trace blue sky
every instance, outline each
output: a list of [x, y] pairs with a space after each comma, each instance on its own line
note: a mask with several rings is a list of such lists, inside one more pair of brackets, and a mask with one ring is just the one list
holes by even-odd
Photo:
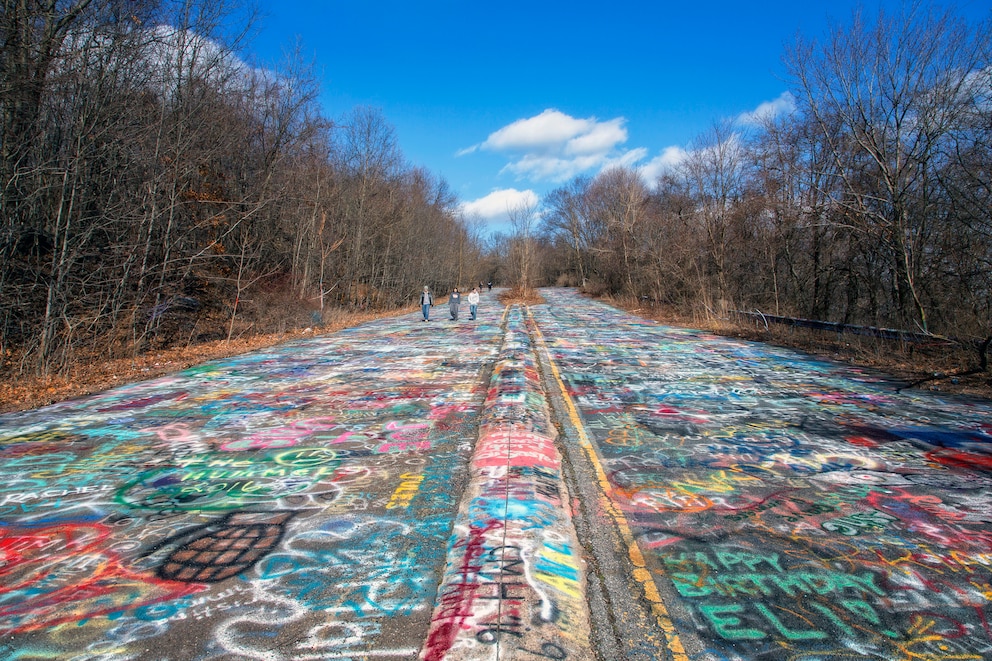
[[[778, 0], [749, 2], [577, 1], [461, 1], [259, 0], [262, 17], [249, 51], [260, 65], [273, 65], [298, 43], [315, 64], [322, 88], [321, 103], [328, 118], [339, 119], [356, 106], [377, 106], [396, 131], [400, 147], [411, 165], [422, 166], [447, 180], [468, 215], [478, 220], [483, 234], [504, 228], [505, 210], [536, 199], [578, 174], [594, 175], [611, 164], [621, 163], [640, 168], [649, 176], [719, 121], [730, 120], [758, 111], [781, 111], [789, 106], [789, 86], [781, 58], [798, 33], [807, 38], [823, 38], [831, 24], [847, 23], [858, 5], [874, 16], [880, 2]], [[960, 0], [950, 6], [973, 23], [989, 16], [989, 0]], [[884, 1], [886, 9], [899, 10], [900, 1]]]

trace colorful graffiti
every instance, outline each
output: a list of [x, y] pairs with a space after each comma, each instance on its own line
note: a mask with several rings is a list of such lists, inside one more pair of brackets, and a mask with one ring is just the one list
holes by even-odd
[[177, 374], [42, 409], [0, 417], [0, 656], [11, 659], [267, 658], [306, 659], [365, 657], [409, 659], [420, 653], [415, 634], [426, 637], [453, 527], [487, 397], [486, 380], [503, 339], [498, 317], [461, 324], [422, 325], [411, 314], [194, 368]]
[[521, 658], [582, 659], [592, 657], [584, 590], [583, 561], [567, 504], [569, 499], [561, 473], [561, 457], [555, 445], [556, 432], [553, 426], [525, 319], [519, 306], [509, 309], [503, 343], [491, 379], [478, 443], [471, 460], [472, 479], [464, 496], [430, 628], [421, 658], [432, 661], [448, 658]]
[[[0, 417], [0, 649], [4, 658], [129, 659], [273, 659], [388, 658], [590, 659], [601, 653], [586, 598], [586, 556], [571, 519], [575, 497], [563, 479], [563, 450], [575, 439], [558, 435], [544, 383], [563, 383], [606, 496], [588, 509], [604, 513], [604, 528], [621, 522], [633, 587], [644, 607], [666, 612], [661, 632], [674, 658], [702, 661], [754, 659], [992, 659], [992, 473], [992, 404], [925, 393], [900, 393], [879, 376], [776, 348], [655, 325], [557, 289], [529, 316], [513, 306], [502, 320], [421, 325], [412, 314], [224, 361], [45, 409]], [[555, 376], [544, 375], [534, 341], [541, 337]]]
[[992, 404], [920, 392], [899, 392], [882, 378], [867, 371], [818, 360], [788, 350], [655, 325], [565, 291], [543, 291], [549, 305], [532, 308], [553, 359], [592, 439], [612, 494], [669, 605], [689, 659], [705, 660], [783, 659], [812, 661], [829, 659], [952, 660], [992, 658], [992, 459]]

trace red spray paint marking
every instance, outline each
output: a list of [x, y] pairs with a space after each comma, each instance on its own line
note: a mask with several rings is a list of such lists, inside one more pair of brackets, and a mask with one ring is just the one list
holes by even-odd
[[[205, 585], [161, 580], [154, 576], [136, 573], [126, 567], [117, 554], [104, 547], [110, 538], [110, 529], [102, 524], [62, 524], [55, 526], [17, 530], [8, 529], [0, 533], [0, 556], [4, 561], [0, 568], [0, 594], [16, 597], [9, 606], [0, 607], [0, 632], [21, 633], [89, 619], [133, 608], [175, 599], [206, 589]], [[87, 571], [77, 571], [85, 563]]]
[[[452, 603], [451, 608], [442, 608], [439, 612], [439, 616], [432, 621], [431, 629], [425, 642], [423, 658], [427, 661], [441, 661], [450, 649], [460, 630], [465, 627], [465, 623], [471, 615], [476, 590], [480, 587], [474, 577], [480, 571], [481, 567], [476, 560], [484, 554], [484, 539], [491, 530], [504, 526], [501, 521], [490, 520], [484, 527], [472, 526], [467, 540], [455, 544], [465, 548], [459, 568], [459, 582], [452, 584], [447, 582], [440, 587], [442, 591], [447, 587], [456, 588], [451, 594], [442, 596], [440, 602], [444, 607], [446, 600]], [[451, 615], [443, 614], [450, 610], [454, 610]]]
[[971, 469], [978, 468], [987, 470], [992, 469], [992, 455], [979, 454], [947, 449], [940, 449], [926, 453], [926, 458], [937, 463], [953, 467]]

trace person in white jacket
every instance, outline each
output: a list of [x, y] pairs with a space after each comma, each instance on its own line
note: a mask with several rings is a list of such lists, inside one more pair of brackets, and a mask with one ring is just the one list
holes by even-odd
[[477, 310], [480, 298], [480, 296], [478, 288], [474, 288], [469, 294], [467, 298], [469, 304], [471, 320], [476, 320], [477, 316]]

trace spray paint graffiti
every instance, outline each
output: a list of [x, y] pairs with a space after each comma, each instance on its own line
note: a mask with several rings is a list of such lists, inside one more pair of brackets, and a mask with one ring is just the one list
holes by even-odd
[[983, 659], [992, 658], [992, 513], [992, 475], [992, 406], [987, 402], [897, 391], [877, 375], [780, 349], [651, 324], [565, 291], [546, 291], [549, 306], [536, 306], [533, 312], [594, 443], [614, 495], [656, 580], [679, 615], [675, 625], [692, 640], [690, 659]]
[[588, 615], [585, 607], [583, 566], [569, 513], [567, 492], [561, 477], [561, 458], [555, 445], [555, 433], [526, 324], [519, 306], [510, 308], [503, 344], [491, 380], [477, 446], [471, 460], [473, 479], [464, 497], [430, 627], [420, 658], [434, 661], [450, 656], [457, 658], [591, 658]]
[[421, 329], [411, 316], [375, 322], [341, 332], [193, 368], [182, 373], [33, 411], [0, 417], [0, 628], [5, 658], [269, 658], [318, 659], [364, 655], [374, 648], [376, 657], [409, 659], [420, 650], [409, 645], [409, 631], [427, 631], [462, 487], [469, 477], [469, 464], [488, 389], [478, 376], [489, 372], [498, 352], [502, 329], [488, 322]]
[[157, 568], [157, 575], [166, 580], [200, 583], [215, 583], [240, 574], [253, 566], [276, 547], [283, 536], [286, 524], [295, 513], [285, 511], [266, 512], [241, 512], [226, 515], [219, 521], [185, 530], [157, 544], [143, 555], [150, 555], [168, 544], [179, 543]]

